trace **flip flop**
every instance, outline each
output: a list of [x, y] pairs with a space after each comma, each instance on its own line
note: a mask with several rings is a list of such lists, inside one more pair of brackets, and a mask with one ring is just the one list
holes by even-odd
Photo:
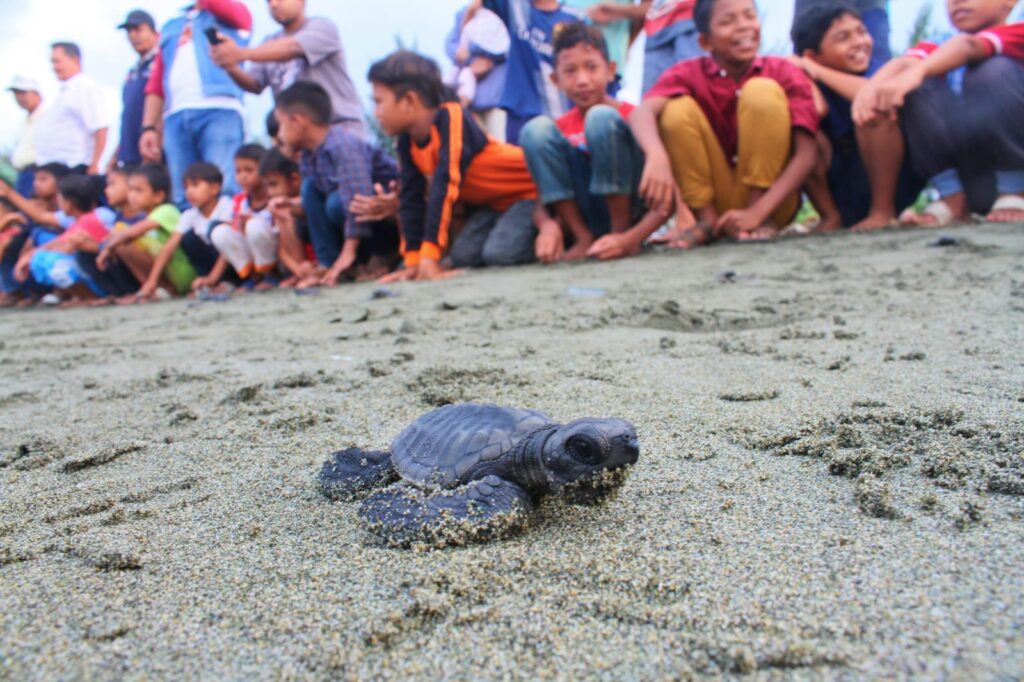
[[[990, 216], [998, 212], [1011, 211], [1024, 213], [1024, 197], [1016, 195], [1005, 195], [998, 198], [987, 215]], [[1000, 221], [998, 222], [1013, 223], [1022, 221]]]

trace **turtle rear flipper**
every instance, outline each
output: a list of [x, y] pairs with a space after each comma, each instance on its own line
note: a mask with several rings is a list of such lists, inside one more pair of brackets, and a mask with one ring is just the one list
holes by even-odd
[[516, 484], [496, 476], [488, 476], [457, 488], [429, 494], [402, 482], [365, 498], [358, 512], [371, 531], [391, 544], [399, 546], [422, 543], [434, 546], [459, 545], [505, 536], [523, 528], [533, 507], [532, 499], [525, 489]]
[[324, 463], [318, 477], [318, 486], [324, 495], [333, 500], [352, 500], [373, 489], [381, 487], [395, 481], [398, 477], [392, 463], [390, 453], [381, 451], [365, 451], [358, 448], [350, 448], [336, 453]]

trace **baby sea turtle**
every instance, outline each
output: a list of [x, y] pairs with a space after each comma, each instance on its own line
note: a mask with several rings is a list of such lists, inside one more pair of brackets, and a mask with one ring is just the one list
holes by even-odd
[[595, 504], [616, 490], [640, 453], [635, 428], [626, 420], [587, 418], [560, 425], [542, 412], [483, 404], [446, 405], [417, 419], [394, 439], [389, 452], [348, 449], [334, 454], [323, 466], [318, 480], [321, 491], [331, 499], [352, 499], [375, 488], [392, 484], [364, 499], [358, 513], [369, 529], [393, 545], [404, 546], [416, 543], [438, 546], [499, 537], [524, 527], [539, 498], [559, 493], [575, 504]]

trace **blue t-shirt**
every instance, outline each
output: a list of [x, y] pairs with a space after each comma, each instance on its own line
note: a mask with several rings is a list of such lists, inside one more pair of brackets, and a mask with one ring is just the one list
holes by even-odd
[[558, 118], [568, 110], [568, 101], [551, 81], [550, 77], [554, 69], [553, 33], [558, 24], [582, 21], [583, 16], [576, 11], [563, 6], [551, 11], [542, 11], [535, 8], [531, 0], [484, 0], [484, 6], [494, 12], [506, 22], [511, 38], [505, 88], [500, 103], [500, 107], [524, 118], [542, 115]]
[[148, 83], [157, 51], [155, 50], [139, 61], [128, 74], [122, 92], [123, 107], [122, 112], [120, 144], [118, 154], [118, 162], [127, 165], [134, 165], [141, 164], [142, 160], [139, 150], [139, 141], [142, 130], [145, 89]]

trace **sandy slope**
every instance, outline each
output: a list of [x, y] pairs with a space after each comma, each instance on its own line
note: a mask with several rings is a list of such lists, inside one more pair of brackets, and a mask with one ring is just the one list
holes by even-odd
[[[1024, 673], [1024, 370], [1024, 231], [1017, 226], [959, 229], [957, 248], [927, 248], [935, 233], [909, 232], [714, 248], [698, 254], [655, 254], [623, 263], [474, 273], [442, 284], [394, 287], [397, 297], [371, 300], [371, 284], [304, 297], [282, 292], [213, 304], [176, 303], [138, 308], [0, 314], [0, 678], [353, 678], [646, 678], [757, 671], [762, 676], [1017, 678]], [[400, 551], [378, 545], [358, 527], [354, 504], [332, 504], [316, 495], [314, 473], [330, 450], [349, 445], [385, 446], [404, 425], [434, 404], [464, 399], [542, 408], [561, 420], [587, 415], [622, 415], [637, 424], [643, 448], [640, 464], [616, 500], [597, 510], [545, 503], [528, 532], [505, 542], [433, 552]]]

